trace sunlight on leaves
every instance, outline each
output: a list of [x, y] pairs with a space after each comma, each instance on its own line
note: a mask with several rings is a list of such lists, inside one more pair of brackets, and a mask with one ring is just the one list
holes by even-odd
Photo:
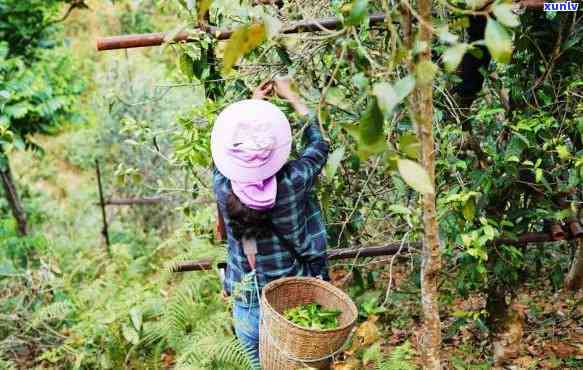
[[568, 147], [565, 145], [558, 145], [556, 148], [557, 151], [560, 158], [564, 160], [570, 158], [571, 156], [571, 154]]
[[124, 338], [125, 339], [130, 343], [136, 346], [139, 342], [139, 335], [135, 329], [129, 326], [124, 324], [122, 327], [122, 334]]
[[494, 6], [493, 12], [499, 22], [508, 27], [516, 27], [520, 25], [519, 17], [513, 11], [513, 5], [508, 3], [501, 3], [503, 4], [498, 4]]
[[503, 26], [492, 18], [488, 18], [485, 33], [485, 43], [493, 58], [497, 62], [506, 64], [510, 62], [513, 49], [511, 36]]
[[255, 23], [257, 24], [245, 25], [240, 27], [235, 30], [231, 36], [224, 50], [223, 73], [226, 74], [230, 72], [233, 66], [237, 63], [239, 59], [247, 53], [261, 44], [265, 39], [265, 26], [260, 23]]
[[440, 41], [444, 43], [453, 44], [457, 42], [458, 40], [458, 36], [450, 32], [448, 28], [447, 27], [443, 27], [438, 30], [438, 37]]
[[333, 178], [334, 177], [341, 162], [344, 156], [345, 152], [345, 148], [342, 146], [332, 152], [329, 156], [328, 160], [324, 169], [324, 175], [329, 178]]
[[442, 56], [443, 61], [445, 66], [445, 69], [449, 72], [454, 72], [458, 66], [461, 62], [466, 51], [468, 47], [468, 45], [464, 43], [460, 43], [446, 49]]
[[406, 159], [399, 159], [397, 164], [399, 172], [407, 184], [409, 185], [417, 191], [421, 193], [428, 194], [434, 194], [434, 187], [432, 182], [427, 172], [421, 165], [416, 162]]
[[377, 98], [379, 106], [385, 115], [388, 116], [392, 113], [396, 106], [412, 92], [415, 86], [415, 78], [410, 75], [392, 84], [385, 82], [377, 83], [373, 88], [373, 93]]

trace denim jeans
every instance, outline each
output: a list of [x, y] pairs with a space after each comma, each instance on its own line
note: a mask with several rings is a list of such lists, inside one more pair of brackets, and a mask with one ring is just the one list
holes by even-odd
[[259, 360], [259, 334], [260, 312], [260, 307], [257, 301], [249, 304], [235, 299], [233, 307], [233, 316], [236, 335], [241, 343], [246, 348], [255, 364], [255, 369], [260, 369]]

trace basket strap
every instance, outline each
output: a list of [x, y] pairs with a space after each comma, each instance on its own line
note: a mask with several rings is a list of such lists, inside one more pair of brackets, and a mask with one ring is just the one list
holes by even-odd
[[[318, 362], [332, 358], [341, 352], [344, 351], [351, 339], [357, 327], [353, 327], [346, 340], [337, 350], [323, 357], [314, 359], [310, 358], [309, 359], [301, 358], [295, 356], [289, 353], [278, 346], [275, 340], [271, 335], [267, 329], [264, 331], [272, 343], [280, 353], [282, 353], [287, 359], [301, 363], [304, 366], [308, 366], [307, 363], [313, 363]], [[263, 327], [265, 328], [263, 317], [261, 317], [260, 321]]]

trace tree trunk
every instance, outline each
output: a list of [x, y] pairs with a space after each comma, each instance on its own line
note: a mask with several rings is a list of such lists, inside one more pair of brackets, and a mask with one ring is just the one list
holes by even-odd
[[583, 239], [580, 238], [574, 241], [576, 250], [574, 258], [570, 269], [565, 280], [565, 290], [577, 290], [583, 288]]
[[17, 224], [17, 228], [19, 235], [23, 236], [27, 235], [27, 218], [17, 193], [8, 159], [2, 152], [0, 155], [5, 156], [4, 164], [3, 168], [0, 168], [0, 175], [5, 196], [7, 200]]
[[[439, 234], [436, 212], [436, 192], [423, 194], [423, 210], [424, 240], [422, 252], [421, 279], [421, 293], [424, 327], [423, 344], [424, 369], [441, 369], [440, 353], [441, 343], [441, 327], [438, 300], [438, 283], [441, 266], [441, 260]], [[422, 164], [435, 187], [435, 145], [433, 135], [433, 105], [432, 82], [417, 87], [410, 101], [410, 109], [413, 115], [421, 145], [422, 159]], [[421, 18], [419, 40], [427, 45], [426, 50], [419, 55], [418, 63], [425, 62], [431, 62], [431, 53], [432, 33], [430, 27], [432, 20], [431, 10], [432, 6], [432, 0], [419, 0], [418, 5], [418, 12]]]

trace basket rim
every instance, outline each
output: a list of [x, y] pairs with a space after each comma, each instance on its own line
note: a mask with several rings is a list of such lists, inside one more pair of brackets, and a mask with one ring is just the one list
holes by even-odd
[[[295, 328], [313, 333], [331, 333], [344, 331], [354, 325], [358, 318], [358, 310], [355, 304], [349, 296], [345, 292], [331, 284], [320, 279], [311, 277], [294, 276], [292, 277], [288, 277], [277, 279], [267, 284], [262, 291], [262, 304], [264, 304], [278, 317], [284, 320], [285, 322], [290, 324]], [[351, 321], [344, 325], [336, 328], [323, 330], [307, 328], [296, 324], [286, 318], [280, 313], [272, 307], [267, 298], [266, 295], [267, 288], [271, 285], [280, 285], [292, 280], [304, 280], [310, 283], [327, 283], [332, 288], [347, 298], [348, 305], [351, 309], [352, 313], [355, 313], [354, 317]]]

